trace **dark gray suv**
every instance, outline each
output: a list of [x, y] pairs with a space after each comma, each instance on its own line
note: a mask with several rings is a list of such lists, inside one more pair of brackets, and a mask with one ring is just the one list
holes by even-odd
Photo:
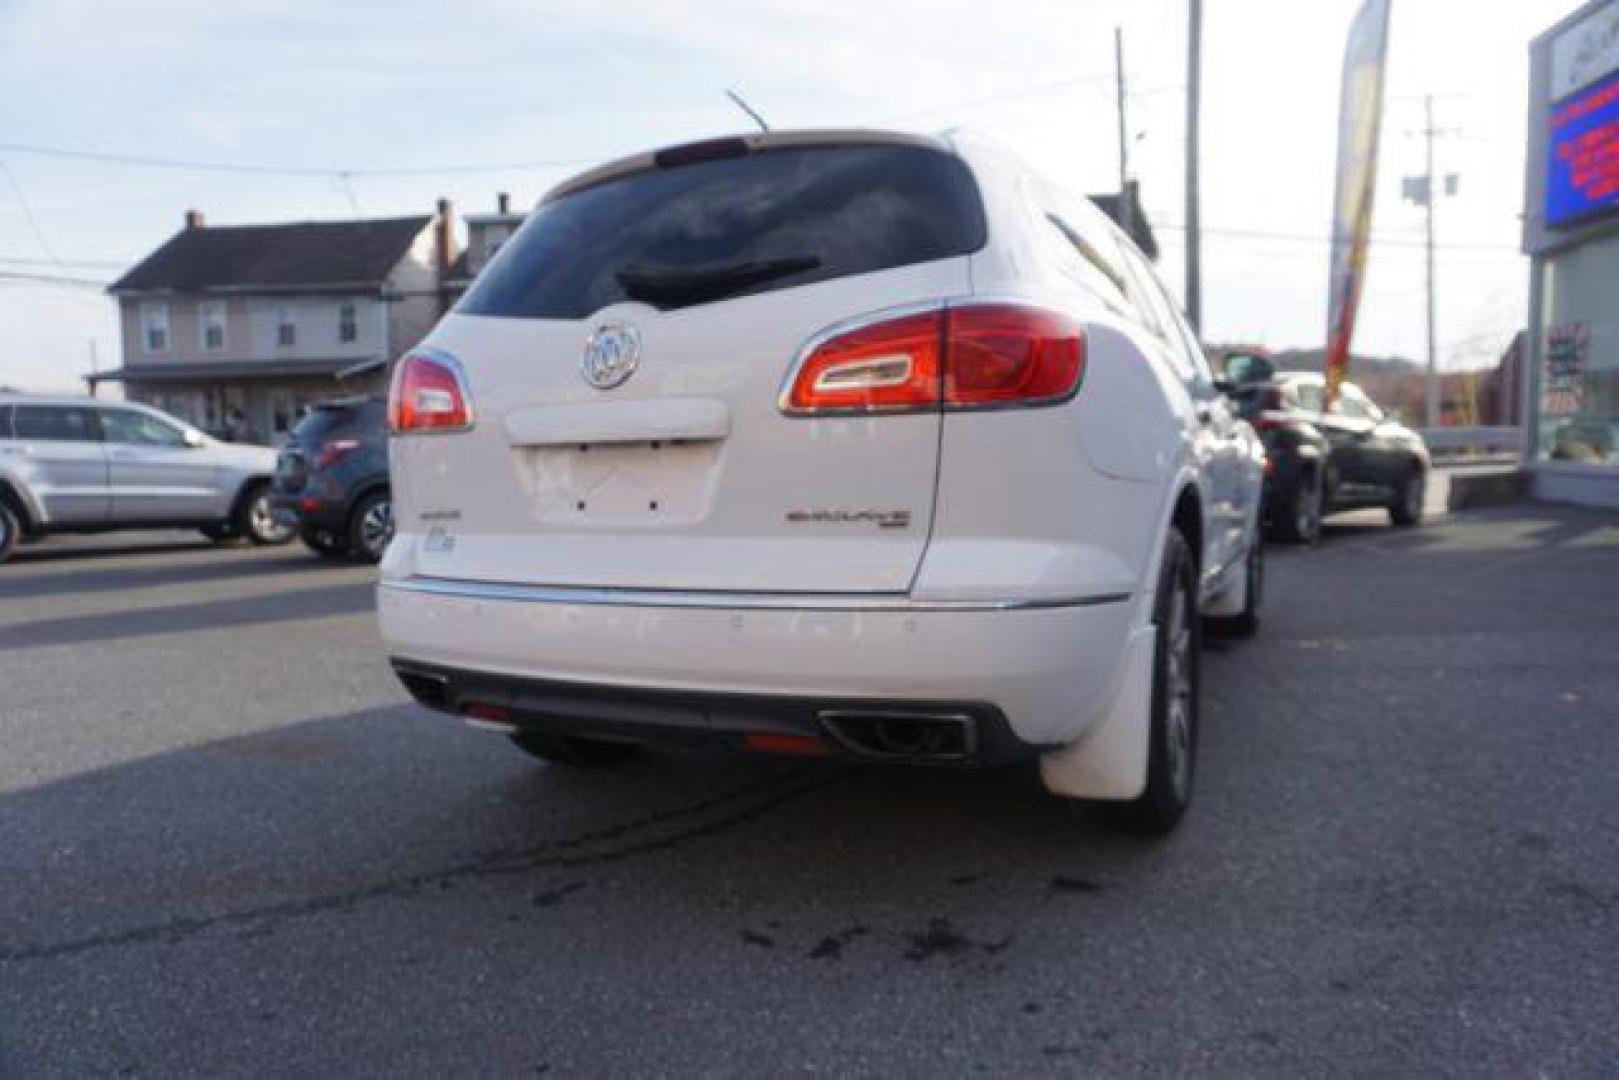
[[279, 455], [270, 498], [278, 519], [296, 528], [303, 542], [318, 554], [377, 562], [394, 534], [388, 470], [385, 402], [371, 398], [351, 398], [316, 404], [294, 428]]

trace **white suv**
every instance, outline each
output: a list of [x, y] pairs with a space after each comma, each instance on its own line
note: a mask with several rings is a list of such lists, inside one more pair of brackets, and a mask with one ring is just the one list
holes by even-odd
[[1139, 253], [1105, 217], [976, 138], [809, 131], [723, 139], [644, 154], [590, 171], [554, 189], [430, 337], [396, 366], [389, 405], [397, 534], [381, 565], [380, 628], [401, 679], [421, 702], [510, 735], [524, 749], [553, 761], [600, 765], [649, 745], [723, 744], [746, 750], [923, 764], [978, 765], [1038, 756], [1046, 787], [1059, 795], [1124, 802], [1140, 825], [1169, 829], [1189, 800], [1197, 733], [1199, 614], [1252, 631], [1259, 598], [1262, 446], [1216, 391], [1199, 344]]

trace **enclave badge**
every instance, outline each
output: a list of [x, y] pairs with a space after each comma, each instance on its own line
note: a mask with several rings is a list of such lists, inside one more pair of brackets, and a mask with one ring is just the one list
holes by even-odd
[[638, 367], [641, 346], [640, 335], [633, 327], [625, 325], [602, 325], [586, 339], [580, 362], [581, 375], [590, 385], [602, 390], [612, 389], [624, 383]]

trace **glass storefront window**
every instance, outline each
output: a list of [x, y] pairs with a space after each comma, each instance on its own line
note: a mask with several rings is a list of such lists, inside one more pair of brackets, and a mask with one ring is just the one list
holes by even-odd
[[1572, 249], [1547, 256], [1543, 272], [1543, 320], [1536, 441], [1539, 459], [1611, 465], [1619, 469], [1619, 233], [1611, 233]]

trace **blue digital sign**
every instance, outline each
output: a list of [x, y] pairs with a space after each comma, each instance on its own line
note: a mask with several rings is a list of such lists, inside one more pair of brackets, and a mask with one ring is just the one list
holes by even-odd
[[1555, 227], [1574, 223], [1606, 211], [1619, 210], [1619, 71], [1551, 107], [1545, 215], [1547, 225]]

